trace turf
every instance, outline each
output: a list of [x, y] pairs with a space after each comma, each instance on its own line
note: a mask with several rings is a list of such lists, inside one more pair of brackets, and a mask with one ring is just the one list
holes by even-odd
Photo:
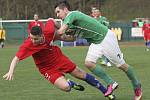
[[[22, 61], [17, 65], [13, 81], [6, 81], [1, 77], [8, 71], [11, 60], [15, 54], [17, 50], [18, 46], [6, 46], [5, 48], [1, 49], [0, 50], [0, 78], [1, 76], [0, 83], [0, 100], [107, 100], [107, 99], [103, 97], [102, 93], [101, 93], [96, 89], [86, 84], [86, 83], [71, 77], [70, 75], [66, 75], [66, 77], [71, 79], [77, 81], [85, 86], [85, 91], [81, 92], [80, 92], [73, 90], [69, 93], [66, 93], [61, 91], [55, 87], [53, 86], [41, 76], [35, 66], [33, 61], [31, 57], [27, 58], [26, 60]], [[126, 62], [133, 66], [139, 79], [141, 80], [143, 89], [143, 100], [150, 100], [150, 95], [149, 97], [150, 89], [150, 77], [150, 72], [149, 74], [150, 66], [150, 50], [149, 52], [145, 51], [145, 47], [142, 45], [125, 45], [121, 44], [121, 49], [124, 54], [124, 56], [126, 60]], [[109, 68], [105, 66], [104, 67], [105, 71], [115, 80], [119, 83], [119, 88], [115, 91], [116, 97], [117, 95], [117, 100], [133, 100], [133, 93], [132, 86], [129, 81], [125, 75], [125, 74], [115, 67]], [[89, 72], [84, 66], [84, 58], [85, 58], [88, 47], [63, 47], [62, 49], [65, 54], [72, 60], [81, 68], [88, 72]], [[99, 80], [103, 82], [103, 81], [99, 79]]]

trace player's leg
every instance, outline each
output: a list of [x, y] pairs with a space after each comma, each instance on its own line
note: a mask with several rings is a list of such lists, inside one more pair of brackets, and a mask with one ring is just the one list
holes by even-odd
[[[103, 85], [93, 76], [85, 72], [79, 68], [78, 67], [74, 69], [75, 70], [70, 73], [70, 74], [75, 77], [79, 79], [83, 80], [92, 86], [93, 86], [98, 89], [104, 94], [108, 91], [107, 90], [104, 86], [105, 85]], [[115, 96], [110, 94], [111, 95], [107, 95], [107, 97], [111, 100], [115, 100]]]
[[2, 48], [2, 39], [0, 39], [0, 48]]
[[91, 75], [86, 73], [77, 67], [78, 68], [74, 69], [75, 70], [70, 73], [70, 74], [75, 77], [77, 78], [85, 81], [89, 84], [97, 88], [103, 92], [101, 93], [105, 93], [107, 90], [95, 77]]
[[83, 91], [84, 89], [84, 87], [83, 86], [78, 84], [75, 82], [71, 80], [66, 80], [64, 76], [62, 76], [58, 78], [54, 83], [55, 86], [64, 91], [69, 92], [71, 89], [72, 88], [76, 90]]
[[[48, 81], [58, 88], [64, 91], [68, 92], [72, 89], [70, 88], [73, 88], [78, 84], [73, 81], [67, 80], [66, 80], [62, 72], [61, 72], [57, 70], [47, 70], [43, 72], [42, 73]], [[82, 89], [83, 90], [80, 89], [80, 91], [83, 91], [84, 89], [84, 87], [80, 85], [77, 87], [81, 87]], [[79, 89], [74, 88], [77, 90], [79, 90]]]
[[133, 86], [135, 94], [134, 99], [135, 100], [141, 100], [142, 98], [142, 91], [141, 84], [138, 80], [133, 69], [133, 67], [127, 64], [124, 64], [119, 67], [119, 68], [124, 71], [129, 79], [129, 81], [130, 79]]
[[4, 48], [4, 39], [2, 39], [1, 43], [1, 47]]
[[106, 91], [105, 95], [108, 95], [112, 93], [114, 89], [116, 89], [118, 85], [118, 83], [117, 83], [108, 75], [106, 73], [103, 69], [99, 64], [96, 64], [98, 58], [102, 56], [104, 54], [102, 54], [103, 52], [101, 51], [103, 47], [102, 48], [100, 44], [91, 44], [88, 51], [85, 62], [86, 67], [89, 69], [90, 69], [91, 72], [105, 81], [108, 85], [107, 92]]
[[[111, 38], [110, 37], [109, 41], [106, 41], [108, 45], [109, 44], [108, 48], [106, 45], [103, 45], [105, 49], [104, 48], [104, 53], [106, 56], [106, 57], [110, 59], [112, 63], [113, 63], [119, 68], [124, 71], [128, 78], [130, 79], [135, 91], [135, 97], [139, 96], [138, 97], [140, 98], [142, 96], [141, 85], [139, 81], [138, 81], [136, 76], [132, 67], [125, 63], [125, 62], [123, 58], [123, 54], [122, 54], [118, 45], [118, 42], [113, 33], [109, 32], [111, 33], [109, 34]], [[141, 100], [139, 99], [133, 99], [136, 100]], [[136, 92], [137, 91], [139, 92]]]
[[[92, 85], [94, 84], [95, 86], [96, 88], [96, 86], [99, 82], [96, 80], [95, 79], [93, 76], [89, 75], [88, 75], [83, 71], [81, 70], [77, 67], [76, 66], [74, 63], [65, 56], [62, 57], [63, 62], [63, 66], [61, 66], [59, 70], [58, 68], [56, 69], [61, 71], [61, 72], [65, 73], [69, 73], [78, 78], [83, 80], [87, 80], [85, 81]], [[112, 98], [109, 100], [113, 100], [113, 99], [112, 96], [113, 97], [115, 96], [109, 95], [110, 97], [109, 98]], [[99, 88], [102, 89], [103, 89], [102, 85], [101, 84]], [[104, 94], [106, 92], [102, 90]], [[78, 88], [78, 85], [77, 86]]]
[[62, 76], [58, 78], [57, 79], [54, 83], [54, 87], [55, 86], [60, 89], [64, 91], [69, 92], [71, 89], [73, 85], [68, 83], [66, 79], [65, 80], [64, 76]]
[[150, 31], [148, 32], [147, 45], [147, 51], [150, 51]]
[[144, 37], [146, 49], [146, 51], [149, 51], [148, 44], [148, 36], [147, 32], [144, 32]]
[[149, 51], [150, 49], [150, 38], [147, 43], [147, 51]]

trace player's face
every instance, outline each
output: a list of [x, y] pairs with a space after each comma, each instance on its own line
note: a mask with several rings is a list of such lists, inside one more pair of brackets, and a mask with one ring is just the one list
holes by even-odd
[[37, 21], [38, 21], [39, 18], [37, 14], [34, 15], [34, 20]]
[[62, 9], [61, 9], [58, 7], [56, 7], [55, 10], [56, 16], [61, 19], [63, 20], [66, 16], [67, 14], [67, 9], [66, 8]]
[[92, 14], [92, 16], [96, 18], [100, 16], [100, 12], [98, 11], [93, 11]]
[[44, 41], [43, 35], [34, 35], [30, 34], [30, 38], [33, 44], [36, 45], [43, 43]]

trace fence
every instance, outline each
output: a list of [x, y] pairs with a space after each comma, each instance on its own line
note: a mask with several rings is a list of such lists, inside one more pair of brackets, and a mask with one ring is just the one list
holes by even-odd
[[[10, 44], [19, 44], [23, 42], [26, 37], [27, 39], [28, 32], [27, 34], [27, 29], [29, 22], [29, 21], [27, 22], [5, 22], [3, 23], [3, 27], [6, 31], [6, 42]], [[114, 22], [110, 23], [111, 25], [111, 27], [120, 27], [122, 30], [122, 36], [121, 41], [132, 41], [141, 40], [144, 38], [140, 37], [132, 37], [131, 35], [132, 23], [121, 23]], [[89, 44], [85, 41], [87, 40], [79, 39], [76, 41], [76, 45], [86, 45]], [[71, 46], [75, 44], [73, 43], [65, 43], [64, 41], [63, 45], [71, 45]], [[57, 44], [62, 45], [59, 40], [58, 42], [57, 40]]]
[[[143, 36], [134, 36], [133, 38], [132, 33], [133, 24], [131, 23], [126, 23], [116, 22], [112, 22], [110, 23], [111, 27], [121, 28], [122, 30], [122, 34], [121, 41], [136, 41], [143, 40]], [[142, 33], [141, 32], [141, 34], [142, 34]]]

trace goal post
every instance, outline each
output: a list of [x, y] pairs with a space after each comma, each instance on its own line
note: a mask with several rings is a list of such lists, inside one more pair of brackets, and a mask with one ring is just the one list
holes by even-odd
[[0, 18], [0, 29], [2, 29], [3, 28], [2, 23], [2, 18]]

